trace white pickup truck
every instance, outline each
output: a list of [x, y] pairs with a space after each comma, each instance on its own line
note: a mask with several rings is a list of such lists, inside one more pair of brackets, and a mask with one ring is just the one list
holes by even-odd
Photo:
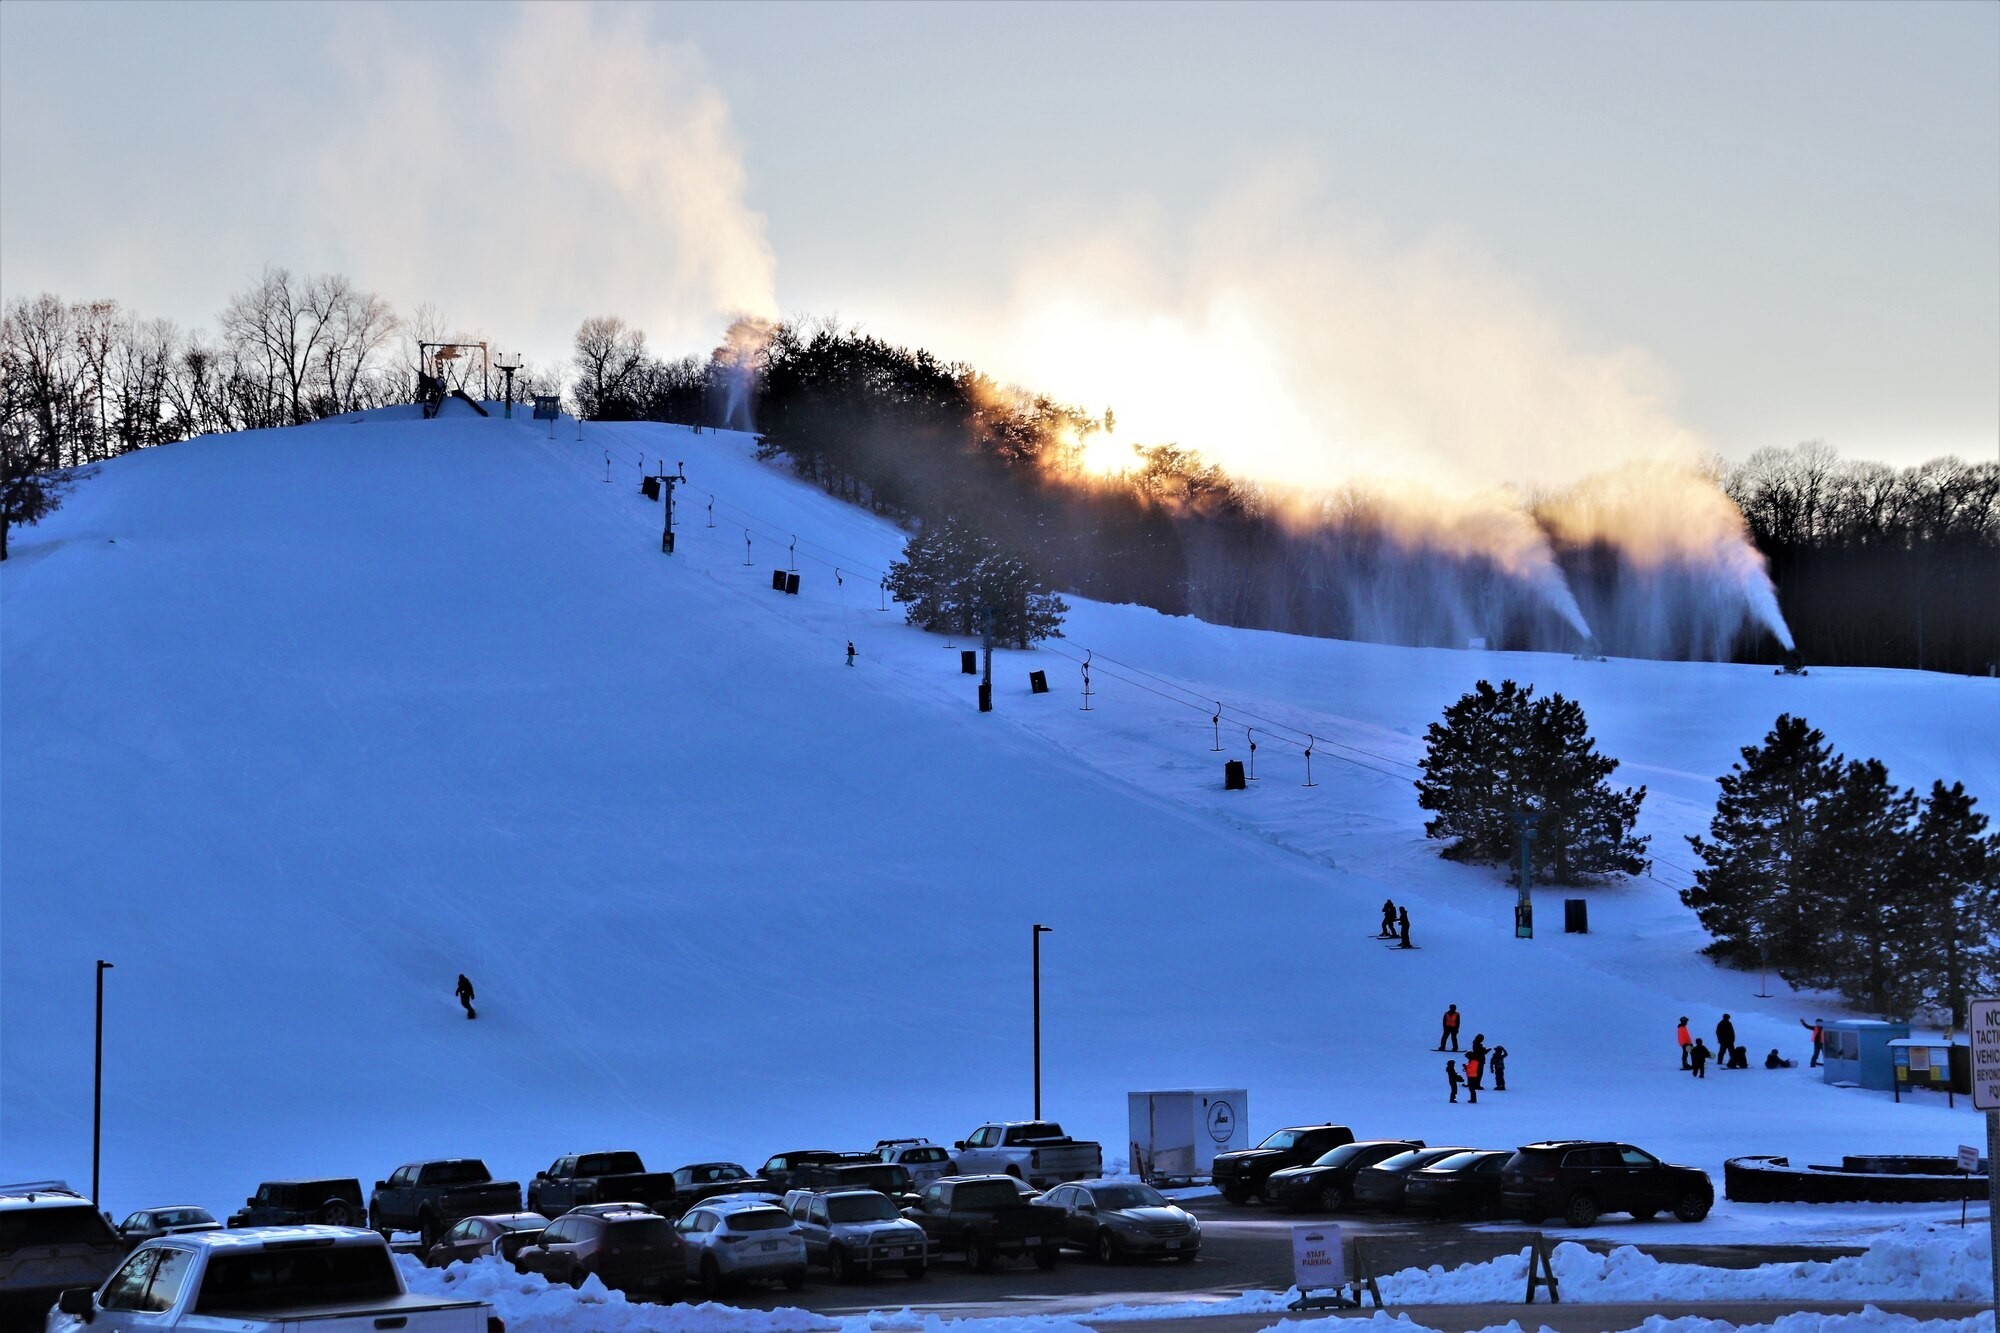
[[1045, 1121], [991, 1122], [980, 1126], [964, 1140], [955, 1143], [957, 1168], [960, 1175], [1009, 1174], [1038, 1189], [1073, 1180], [1094, 1178], [1102, 1174], [1102, 1150], [1098, 1142], [1071, 1140], [1057, 1123]]
[[360, 1333], [394, 1328], [401, 1333], [504, 1333], [504, 1326], [489, 1304], [409, 1295], [385, 1241], [374, 1233], [349, 1228], [306, 1226], [225, 1230], [160, 1237], [142, 1243], [98, 1289], [65, 1289], [43, 1325], [46, 1333], [121, 1333], [157, 1330], [226, 1330], [230, 1333]]

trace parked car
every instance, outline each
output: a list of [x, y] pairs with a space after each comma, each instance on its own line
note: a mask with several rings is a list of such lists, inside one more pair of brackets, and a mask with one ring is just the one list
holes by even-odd
[[131, 1214], [116, 1228], [120, 1238], [129, 1249], [146, 1240], [166, 1235], [225, 1229], [206, 1209], [190, 1205], [141, 1210]]
[[802, 1234], [782, 1208], [766, 1202], [712, 1200], [689, 1209], [675, 1225], [684, 1244], [685, 1272], [699, 1283], [703, 1296], [713, 1300], [731, 1287], [749, 1280], [778, 1280], [788, 1291], [802, 1288], [806, 1274], [806, 1250]]
[[876, 1147], [876, 1155], [881, 1161], [902, 1166], [910, 1172], [913, 1183], [919, 1186], [948, 1175], [959, 1174], [957, 1166], [945, 1149], [923, 1138], [879, 1140]]
[[1065, 1245], [1094, 1254], [1103, 1263], [1114, 1264], [1128, 1257], [1169, 1256], [1186, 1263], [1195, 1259], [1201, 1244], [1201, 1228], [1194, 1216], [1166, 1199], [1152, 1186], [1128, 1181], [1096, 1180], [1059, 1185], [1041, 1198], [1036, 1205], [1060, 1212]]
[[98, 1289], [79, 1287], [64, 1290], [43, 1326], [47, 1333], [130, 1333], [181, 1328], [266, 1333], [312, 1328], [317, 1333], [360, 1333], [392, 1328], [407, 1333], [493, 1333], [500, 1323], [491, 1305], [480, 1301], [410, 1295], [384, 1240], [362, 1231], [313, 1225], [304, 1227], [226, 1229], [162, 1237], [143, 1242]]
[[1333, 1149], [1355, 1140], [1349, 1127], [1330, 1124], [1290, 1127], [1272, 1133], [1255, 1147], [1215, 1155], [1211, 1168], [1212, 1182], [1228, 1202], [1240, 1204], [1263, 1196], [1267, 1180], [1275, 1171], [1309, 1164]]
[[891, 1197], [900, 1206], [913, 1202], [915, 1185], [908, 1168], [869, 1158], [859, 1161], [845, 1161], [833, 1163], [808, 1163], [794, 1170], [795, 1188], [828, 1191], [845, 1188], [874, 1190]]
[[609, 1201], [636, 1200], [657, 1213], [672, 1214], [676, 1183], [671, 1173], [647, 1171], [639, 1153], [631, 1151], [609, 1151], [566, 1155], [555, 1160], [546, 1170], [538, 1171], [526, 1188], [526, 1209], [553, 1218], [581, 1204]]
[[339, 1226], [359, 1225], [366, 1214], [359, 1182], [354, 1178], [317, 1178], [311, 1179], [261, 1182], [244, 1207], [237, 1210], [226, 1220], [229, 1228], [256, 1226], [320, 1224]]
[[1420, 1140], [1367, 1140], [1347, 1143], [1328, 1151], [1308, 1165], [1283, 1169], [1271, 1173], [1264, 1185], [1264, 1196], [1272, 1203], [1293, 1211], [1316, 1207], [1333, 1213], [1351, 1206], [1354, 1177], [1361, 1170], [1395, 1154], [1425, 1146]]
[[1514, 1153], [1507, 1150], [1469, 1150], [1452, 1155], [1415, 1170], [1406, 1177], [1403, 1206], [1409, 1211], [1487, 1219], [1500, 1215], [1501, 1172]]
[[520, 1247], [538, 1238], [550, 1220], [538, 1213], [530, 1212], [475, 1216], [461, 1219], [424, 1253], [425, 1266], [443, 1268], [454, 1262], [468, 1262], [481, 1257], [493, 1256], [512, 1263]]
[[1005, 1174], [1027, 1181], [1038, 1189], [1071, 1180], [1095, 1178], [1102, 1173], [1102, 1147], [1096, 1142], [1071, 1139], [1058, 1123], [1049, 1121], [1021, 1121], [1013, 1122], [988, 1122], [955, 1144], [960, 1175]]
[[1503, 1210], [1534, 1225], [1559, 1214], [1571, 1227], [1588, 1227], [1603, 1213], [1624, 1211], [1643, 1221], [1667, 1210], [1686, 1223], [1699, 1221], [1707, 1215], [1714, 1201], [1713, 1183], [1705, 1172], [1692, 1167], [1669, 1165], [1630, 1144], [1606, 1141], [1547, 1141], [1520, 1147], [1502, 1170], [1501, 1199]]
[[722, 1194], [769, 1189], [769, 1182], [753, 1175], [739, 1164], [727, 1162], [710, 1162], [686, 1165], [674, 1170], [675, 1197], [674, 1204], [677, 1211], [683, 1211], [694, 1204]]
[[903, 1217], [890, 1197], [875, 1189], [828, 1189], [797, 1189], [785, 1195], [784, 1206], [803, 1238], [809, 1263], [827, 1266], [835, 1282], [845, 1282], [857, 1273], [871, 1274], [883, 1267], [900, 1267], [912, 1280], [926, 1275], [928, 1242], [921, 1226]]
[[1427, 1147], [1396, 1153], [1360, 1170], [1355, 1174], [1351, 1193], [1353, 1207], [1390, 1212], [1401, 1211], [1404, 1205], [1404, 1192], [1411, 1172], [1446, 1158], [1469, 1150], [1462, 1147]]
[[925, 1186], [916, 1205], [904, 1210], [904, 1215], [919, 1224], [927, 1236], [932, 1254], [962, 1254], [973, 1271], [989, 1271], [996, 1256], [1029, 1255], [1042, 1270], [1055, 1266], [1061, 1248], [1060, 1215], [1031, 1203], [1026, 1183], [1010, 1175], [987, 1175], [950, 1177]]
[[66, 1288], [95, 1287], [118, 1268], [126, 1247], [90, 1201], [58, 1180], [0, 1186], [0, 1328], [31, 1319], [38, 1323]]
[[768, 1187], [781, 1194], [790, 1189], [803, 1187], [805, 1182], [798, 1177], [801, 1170], [810, 1165], [873, 1160], [872, 1156], [832, 1150], [798, 1150], [774, 1155], [759, 1169], [758, 1176], [768, 1183]]
[[513, 1260], [515, 1268], [524, 1273], [538, 1273], [551, 1282], [581, 1287], [590, 1275], [596, 1275], [606, 1287], [629, 1295], [671, 1299], [681, 1291], [686, 1278], [685, 1246], [670, 1220], [648, 1209], [602, 1209], [602, 1205], [571, 1211], [549, 1222], [540, 1235], [520, 1246]]
[[396, 1231], [417, 1231], [427, 1247], [464, 1216], [522, 1212], [521, 1189], [517, 1182], [494, 1182], [485, 1164], [477, 1159], [443, 1159], [405, 1164], [394, 1171], [386, 1181], [377, 1181], [369, 1200], [369, 1226], [387, 1239]]

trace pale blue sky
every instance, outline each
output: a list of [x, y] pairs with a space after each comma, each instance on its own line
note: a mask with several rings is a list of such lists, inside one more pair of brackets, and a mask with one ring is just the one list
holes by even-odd
[[[1271, 392], [1326, 420], [1325, 384], [1372, 377], [1377, 399], [1442, 392], [1407, 363], [1476, 326], [1483, 346], [1536, 347], [1518, 382], [1569, 385], [1531, 416], [1557, 433], [1654, 414], [1729, 455], [1810, 438], [1895, 463], [2000, 447], [2000, 4], [1656, 4], [663, 6], [47, 4], [10, 0], [0, 7], [0, 284], [9, 298], [48, 288], [201, 325], [265, 263], [343, 271], [406, 309], [422, 299], [541, 360], [559, 356], [578, 316], [613, 309], [644, 325], [663, 350], [706, 350], [733, 305], [838, 315], [1094, 403], [1146, 392], [1047, 332], [1075, 290], [1097, 319], [1076, 346], [1121, 342], [1112, 315], [1201, 326], [1196, 349], [1249, 325], [1288, 349]], [[1337, 405], [1363, 436], [1384, 412], [1420, 430], [1355, 386]], [[1615, 413], [1575, 384], [1615, 377]], [[1299, 351], [1296, 330], [1325, 323], [1329, 345]], [[1480, 399], [1446, 430], [1491, 413]]]

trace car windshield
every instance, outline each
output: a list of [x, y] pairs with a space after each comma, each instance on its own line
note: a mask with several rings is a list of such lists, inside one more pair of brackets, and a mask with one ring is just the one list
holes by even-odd
[[1343, 1166], [1349, 1164], [1370, 1146], [1362, 1143], [1350, 1143], [1336, 1148], [1322, 1155], [1313, 1162], [1313, 1166], [1326, 1167]]
[[153, 1215], [157, 1226], [166, 1227], [198, 1225], [215, 1225], [215, 1219], [204, 1210], [197, 1208], [176, 1208], [156, 1211]]
[[1283, 1150], [1292, 1148], [1298, 1140], [1299, 1136], [1298, 1132], [1293, 1130], [1282, 1130], [1268, 1136], [1258, 1147], [1266, 1149]]
[[755, 1232], [787, 1229], [791, 1224], [791, 1219], [779, 1209], [759, 1207], [728, 1215], [725, 1219], [727, 1229], [737, 1232]]
[[194, 1313], [243, 1312], [267, 1308], [366, 1301], [391, 1301], [403, 1293], [388, 1248], [379, 1244], [332, 1246], [310, 1243], [306, 1248], [268, 1248], [247, 1253], [212, 1253]]
[[1089, 1192], [1100, 1209], [1113, 1210], [1152, 1207], [1167, 1207], [1171, 1205], [1158, 1191], [1147, 1185], [1121, 1185], [1096, 1187]]
[[21, 1248], [73, 1244], [108, 1244], [116, 1240], [108, 1226], [94, 1208], [85, 1203], [11, 1210], [0, 1212], [0, 1254]]
[[1464, 1151], [1449, 1155], [1432, 1163], [1423, 1169], [1442, 1173], [1470, 1168], [1490, 1154], [1480, 1151]]
[[663, 1246], [669, 1244], [670, 1224], [663, 1218], [613, 1221], [607, 1224], [605, 1234], [605, 1243], [615, 1245], [634, 1245]]
[[834, 1195], [827, 1199], [828, 1215], [833, 1223], [847, 1223], [896, 1219], [899, 1214], [889, 1199], [879, 1194]]
[[1407, 1150], [1392, 1155], [1376, 1163], [1374, 1169], [1393, 1174], [1405, 1173], [1425, 1162], [1429, 1154], [1423, 1150]]

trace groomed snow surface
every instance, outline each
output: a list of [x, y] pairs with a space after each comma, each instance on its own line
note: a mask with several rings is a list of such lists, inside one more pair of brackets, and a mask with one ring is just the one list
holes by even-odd
[[[1065, 641], [995, 658], [995, 712], [980, 716], [956, 648], [876, 608], [903, 533], [756, 460], [747, 437], [661, 426], [438, 419], [394, 411], [291, 430], [202, 439], [113, 460], [40, 527], [17, 532], [0, 577], [0, 1179], [89, 1178], [95, 960], [116, 964], [106, 978], [103, 1204], [113, 1212], [186, 1201], [227, 1213], [261, 1180], [352, 1174], [367, 1186], [405, 1160], [470, 1155], [523, 1182], [562, 1152], [635, 1147], [657, 1168], [918, 1134], [949, 1142], [983, 1120], [1030, 1113], [1029, 926], [1043, 922], [1044, 1111], [1123, 1161], [1130, 1089], [1247, 1086], [1250, 1132], [1333, 1119], [1367, 1135], [1502, 1147], [1550, 1137], [1618, 1137], [1713, 1174], [1734, 1154], [1946, 1153], [1982, 1139], [1969, 1107], [1830, 1087], [1805, 1066], [1804, 1018], [1839, 1015], [1832, 1002], [1711, 966], [1677, 893], [1727, 765], [1789, 709], [1910, 786], [1955, 779], [2000, 811], [2000, 681], [1832, 668], [1794, 679], [1754, 667], [1398, 648], [1252, 632], [1075, 599]], [[1424, 727], [1479, 678], [1509, 677], [1577, 697], [1623, 782], [1645, 783], [1657, 878], [1537, 895], [1538, 938], [1512, 938], [1513, 891], [1498, 872], [1439, 861], [1410, 788]], [[1700, 1225], [1607, 1218], [1591, 1234], [1617, 1240], [1851, 1239], [1912, 1215], [1720, 1203]], [[1449, 1002], [1509, 1053], [1509, 1091], [1448, 1106], [1436, 1018]], [[1794, 1070], [1679, 1072], [1675, 1018], [1706, 1032], [1728, 1010], [1756, 1065], [1773, 1045], [1800, 1059]], [[637, 479], [661, 460], [685, 465], [674, 557]], [[1419, 950], [1394, 951], [1374, 937], [1383, 898], [1408, 905]], [[1318, 737], [1313, 787], [1271, 721]], [[1256, 739], [1255, 784], [1225, 793], [1221, 771]], [[1589, 900], [1590, 934], [1561, 934], [1561, 898]], [[458, 972], [478, 985], [480, 1018], [468, 1023], [451, 997]], [[773, 593], [770, 572], [797, 564], [800, 594]], [[1097, 653], [1089, 712], [1076, 662]]]
[[[793, 1309], [756, 1311], [715, 1304], [663, 1306], [629, 1302], [591, 1277], [580, 1290], [547, 1283], [540, 1275], [521, 1275], [494, 1258], [433, 1271], [402, 1255], [403, 1274], [413, 1290], [491, 1301], [513, 1333], [591, 1329], [615, 1333], [799, 1333], [818, 1331], [920, 1330], [932, 1333], [950, 1325], [966, 1333], [1065, 1333], [1108, 1322], [1269, 1313], [1279, 1320], [1274, 1329], [1328, 1327], [1283, 1319], [1287, 1305], [1298, 1292], [1253, 1291], [1225, 1300], [1108, 1308], [1083, 1316], [949, 1320], [908, 1311], [836, 1318]], [[1601, 1256], [1569, 1241], [1555, 1246], [1551, 1259], [1564, 1301], [1575, 1304], [1663, 1301], [1991, 1301], [1988, 1238], [1984, 1229], [1911, 1227], [1877, 1239], [1862, 1256], [1736, 1270], [1658, 1262], [1629, 1246]], [[1453, 1269], [1409, 1269], [1378, 1280], [1383, 1300], [1392, 1307], [1520, 1302], [1526, 1279], [1525, 1253]], [[1910, 1327], [1938, 1333], [1960, 1328], [1991, 1333], [1993, 1314], [1956, 1321], [1916, 1321], [1874, 1309], [1858, 1315], [1793, 1315], [1770, 1326], [1794, 1333], [1846, 1333]], [[1714, 1320], [1655, 1318], [1638, 1325], [1646, 1330], [1700, 1333], [1734, 1327]], [[1376, 1316], [1377, 1328], [1420, 1329], [1421, 1318]], [[1355, 1333], [1358, 1325], [1343, 1321], [1340, 1333]]]

